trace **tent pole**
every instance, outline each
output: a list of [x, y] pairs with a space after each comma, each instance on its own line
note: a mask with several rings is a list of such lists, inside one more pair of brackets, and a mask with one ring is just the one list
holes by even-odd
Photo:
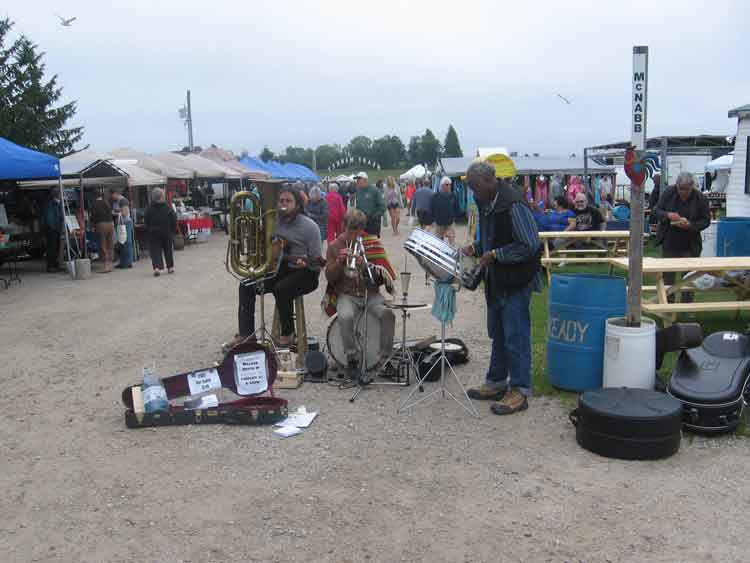
[[63, 227], [65, 235], [65, 244], [67, 259], [66, 261], [69, 266], [69, 271], [73, 280], [75, 277], [75, 268], [71, 260], [70, 244], [67, 220], [64, 189], [61, 176], [58, 176], [58, 186], [60, 194], [60, 202], [63, 213]]
[[85, 226], [84, 213], [85, 199], [84, 195], [83, 174], [82, 172], [79, 178], [80, 196], [79, 207], [80, 225], [82, 232], [82, 238], [83, 258], [87, 257], [86, 225]]

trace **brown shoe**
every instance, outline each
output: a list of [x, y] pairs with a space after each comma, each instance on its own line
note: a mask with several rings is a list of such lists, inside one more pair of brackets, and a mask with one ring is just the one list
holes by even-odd
[[496, 401], [502, 398], [506, 391], [505, 387], [490, 386], [485, 383], [478, 387], [471, 388], [467, 390], [467, 394], [471, 399], [480, 400], [492, 400]]
[[513, 389], [508, 391], [501, 400], [490, 405], [491, 412], [497, 415], [505, 415], [512, 414], [528, 409], [528, 399], [517, 389]]

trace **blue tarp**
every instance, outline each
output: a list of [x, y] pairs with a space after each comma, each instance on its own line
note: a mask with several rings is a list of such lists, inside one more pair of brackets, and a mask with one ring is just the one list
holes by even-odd
[[59, 177], [59, 160], [55, 157], [26, 148], [0, 137], [0, 180], [25, 180], [42, 179]]
[[292, 181], [317, 182], [321, 179], [305, 166], [293, 163], [282, 164], [276, 161], [270, 161], [264, 162], [259, 158], [247, 156], [239, 160], [242, 165], [254, 170], [258, 170], [266, 172], [270, 174], [272, 178]]

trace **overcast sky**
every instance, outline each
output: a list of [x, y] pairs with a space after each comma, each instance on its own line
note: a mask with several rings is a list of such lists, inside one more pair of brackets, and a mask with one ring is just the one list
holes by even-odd
[[[512, 150], [557, 155], [581, 151], [584, 146], [629, 139], [632, 46], [650, 46], [648, 135], [736, 134], [736, 122], [727, 118], [727, 110], [750, 102], [750, 1], [579, 2], [431, 1], [209, 1], [135, 0], [113, 3], [89, 0], [5, 0], [0, 10], [16, 22], [15, 33], [25, 33], [46, 52], [47, 72], [58, 74], [66, 100], [78, 100], [76, 123], [85, 126], [84, 144], [101, 151], [127, 146], [152, 153], [187, 145], [185, 129], [177, 114], [188, 88], [192, 91], [195, 143], [258, 153], [265, 144], [278, 153], [289, 145], [313, 146], [333, 142], [344, 144], [355, 135], [397, 134], [405, 141], [429, 127], [442, 140], [450, 122], [456, 128], [465, 154], [480, 146], [505, 146]], [[77, 19], [70, 28], [61, 26], [55, 12]], [[555, 96], [558, 92], [573, 102], [569, 106]]]

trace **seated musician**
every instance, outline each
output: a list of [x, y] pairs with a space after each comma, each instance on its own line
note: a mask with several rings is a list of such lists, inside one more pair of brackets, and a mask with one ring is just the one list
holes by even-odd
[[[366, 234], [367, 216], [357, 209], [349, 209], [345, 215], [343, 221], [343, 233], [330, 243], [327, 251], [325, 275], [329, 285], [326, 294], [327, 303], [326, 312], [333, 315], [332, 307], [335, 306], [346, 355], [348, 377], [355, 379], [359, 372], [360, 354], [355, 338], [355, 321], [359, 313], [364, 310], [366, 293], [368, 313], [377, 318], [380, 329], [376, 334], [368, 333], [368, 339], [377, 338], [380, 342], [380, 359], [385, 360], [391, 353], [393, 344], [395, 319], [392, 311], [384, 306], [384, 297], [379, 290], [380, 286], [385, 285], [387, 291], [393, 295], [395, 274], [389, 262], [384, 248], [377, 236]], [[349, 247], [351, 243], [357, 241], [358, 237], [362, 237], [366, 255], [356, 257], [357, 270], [352, 272], [348, 267]], [[368, 266], [373, 278], [366, 271]]]
[[[320, 232], [316, 223], [304, 214], [303, 200], [300, 191], [290, 187], [283, 187], [279, 193], [277, 220], [273, 232], [274, 241], [273, 248], [275, 262], [283, 252], [277, 274], [263, 283], [263, 291], [274, 295], [279, 314], [280, 330], [279, 346], [284, 347], [293, 344], [293, 303], [295, 298], [313, 292], [318, 286], [318, 280], [323, 261]], [[241, 282], [239, 288], [239, 334], [237, 338], [240, 342], [255, 332], [255, 296], [258, 291], [258, 285], [254, 280], [248, 279]]]

